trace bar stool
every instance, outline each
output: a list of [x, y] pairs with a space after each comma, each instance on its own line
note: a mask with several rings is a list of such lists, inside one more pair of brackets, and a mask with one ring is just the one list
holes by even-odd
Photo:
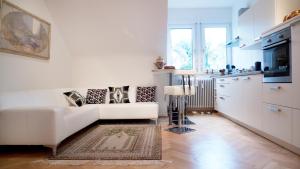
[[[186, 96], [195, 95], [195, 86], [191, 86], [190, 81], [188, 85], [185, 85], [185, 80], [183, 75], [183, 85], [165, 86], [164, 89], [164, 94], [169, 96], [173, 96], [170, 98], [175, 98], [176, 101], [175, 101], [178, 112], [178, 124], [176, 127], [170, 128], [168, 130], [175, 133], [180, 134], [190, 132], [195, 130], [185, 126], [186, 104]], [[172, 106], [172, 109], [174, 109], [174, 100], [172, 99], [173, 100], [169, 100], [170, 104], [168, 104]]]

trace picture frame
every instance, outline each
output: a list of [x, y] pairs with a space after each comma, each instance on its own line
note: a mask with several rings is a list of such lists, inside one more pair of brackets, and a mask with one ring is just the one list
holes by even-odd
[[0, 52], [8, 53], [43, 59], [50, 59], [50, 53], [51, 31], [51, 24], [48, 22], [19, 7], [5, 0], [0, 0]]

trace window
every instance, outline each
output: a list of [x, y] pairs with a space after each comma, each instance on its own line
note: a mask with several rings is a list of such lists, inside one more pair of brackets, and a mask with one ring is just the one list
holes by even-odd
[[169, 61], [168, 63], [176, 67], [176, 69], [190, 70], [193, 69], [193, 29], [191, 28], [171, 28], [169, 31], [169, 35], [170, 45], [169, 43], [170, 48], [168, 60]]
[[226, 64], [230, 63], [231, 59], [231, 50], [226, 47], [226, 43], [230, 35], [229, 24], [195, 24], [194, 26], [188, 25], [175, 25], [169, 26], [168, 37], [168, 57], [167, 61], [169, 65], [172, 65], [176, 67], [176, 69], [188, 70], [193, 69], [200, 71], [211, 70], [217, 70], [225, 68]]
[[226, 46], [227, 36], [227, 28], [225, 27], [204, 27], [203, 30], [203, 42], [202, 40], [203, 48], [203, 70], [212, 69], [216, 70], [224, 68], [227, 63], [227, 50]]

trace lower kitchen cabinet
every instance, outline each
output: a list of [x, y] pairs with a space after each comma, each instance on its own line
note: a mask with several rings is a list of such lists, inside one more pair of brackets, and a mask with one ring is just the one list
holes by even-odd
[[220, 112], [227, 112], [224, 114], [229, 115], [230, 115], [230, 105], [231, 107], [230, 101], [230, 97], [222, 95], [216, 95], [216, 98], [215, 109]]
[[233, 77], [231, 78], [232, 82], [230, 85], [231, 89], [230, 87], [230, 101], [227, 101], [230, 103], [230, 107], [227, 113], [226, 111], [225, 113], [232, 117], [237, 118], [235, 119], [240, 119], [244, 116], [244, 112], [242, 111], [243, 107], [243, 100], [241, 99], [243, 96], [243, 89], [241, 83], [241, 77]]
[[241, 78], [241, 85], [243, 90], [243, 95], [241, 99], [243, 100], [242, 109], [244, 112], [243, 122], [254, 128], [259, 129], [261, 129], [262, 120], [260, 116], [261, 116], [262, 100], [262, 77], [261, 75], [258, 75], [254, 76], [248, 76]]
[[216, 103], [218, 108], [216, 110], [223, 113], [252, 127], [259, 129], [261, 129], [261, 120], [260, 115], [261, 109], [262, 95], [261, 97], [262, 89], [262, 75], [252, 75], [250, 76], [228, 77], [227, 76], [226, 81], [231, 82], [227, 84], [217, 83], [216, 86], [217, 92]]
[[292, 117], [293, 109], [276, 105], [264, 103], [263, 105], [262, 118], [263, 123], [262, 124], [262, 130], [266, 133], [271, 135], [284, 141], [288, 143], [292, 143]]
[[[294, 103], [298, 101], [294, 99], [295, 93], [292, 84], [272, 84], [262, 83], [263, 75], [252, 75], [250, 76], [226, 77], [223, 82], [218, 81], [216, 88], [217, 89], [216, 96], [216, 110], [238, 121], [242, 125], [246, 124], [246, 127], [251, 127], [261, 132], [263, 135], [266, 134], [276, 139], [269, 138], [291, 150], [300, 154], [300, 109], [297, 107], [293, 107]], [[223, 83], [224, 87], [219, 85]], [[289, 146], [285, 146], [285, 144], [289, 144]], [[228, 82], [226, 85], [224, 81]], [[281, 144], [282, 141], [286, 143]]]
[[293, 83], [264, 83], [263, 86], [263, 99], [265, 102], [279, 105], [283, 105], [289, 107], [293, 107], [294, 103], [294, 99], [293, 98], [295, 92]]
[[229, 84], [217, 83], [216, 86], [216, 90], [218, 95], [230, 96], [230, 92], [232, 92], [231, 89], [231, 84]]
[[296, 109], [293, 109], [292, 125], [292, 144], [295, 146], [300, 148], [300, 130], [299, 132], [300, 128], [300, 110]]

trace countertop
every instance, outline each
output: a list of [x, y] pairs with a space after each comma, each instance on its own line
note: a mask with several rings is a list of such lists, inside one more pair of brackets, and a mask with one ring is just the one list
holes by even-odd
[[253, 71], [249, 72], [244, 72], [240, 73], [228, 74], [223, 75], [217, 74], [209, 76], [212, 78], [221, 78], [232, 77], [245, 76], [254, 75], [263, 74], [263, 72], [261, 71]]

